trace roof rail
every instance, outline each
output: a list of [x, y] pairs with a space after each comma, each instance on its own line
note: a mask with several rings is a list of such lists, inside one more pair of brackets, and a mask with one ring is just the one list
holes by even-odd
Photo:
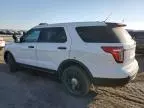
[[46, 23], [41, 23], [38, 25], [49, 25]]

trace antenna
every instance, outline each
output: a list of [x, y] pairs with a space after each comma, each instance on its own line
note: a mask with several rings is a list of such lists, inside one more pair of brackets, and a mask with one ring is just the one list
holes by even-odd
[[124, 21], [124, 17], [122, 20], [122, 23], [124, 23], [125, 19]]
[[105, 23], [108, 19], [112, 14], [112, 11], [106, 18], [104, 21]]

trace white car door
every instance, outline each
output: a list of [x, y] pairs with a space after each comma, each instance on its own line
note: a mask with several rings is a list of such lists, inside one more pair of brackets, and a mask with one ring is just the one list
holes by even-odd
[[29, 31], [28, 30], [27, 34], [26, 34], [21, 38], [21, 42], [20, 43], [16, 43], [15, 46], [15, 50], [14, 50], [15, 52], [14, 53], [16, 57], [16, 61], [19, 63], [25, 64], [28, 65], [36, 66], [36, 45], [40, 32], [41, 31], [37, 29], [33, 29]]
[[57, 69], [59, 65], [62, 61], [67, 59], [69, 58], [70, 46], [71, 42], [69, 37], [65, 35], [67, 34], [66, 33], [64, 27], [53, 27], [49, 28], [45, 28], [41, 29], [41, 31], [37, 46], [37, 59], [38, 67], [40, 67], [53, 70], [57, 70]]

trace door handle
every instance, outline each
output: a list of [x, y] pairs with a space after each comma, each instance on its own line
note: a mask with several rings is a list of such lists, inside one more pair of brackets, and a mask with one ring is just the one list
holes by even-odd
[[64, 50], [68, 48], [65, 47], [59, 47], [56, 49]]
[[34, 46], [28, 46], [28, 48], [34, 48]]

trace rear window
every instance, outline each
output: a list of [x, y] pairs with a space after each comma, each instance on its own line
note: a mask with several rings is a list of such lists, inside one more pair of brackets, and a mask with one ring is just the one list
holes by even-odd
[[127, 31], [122, 27], [116, 27], [100, 26], [84, 26], [82, 27], [76, 27], [76, 30], [81, 39], [85, 42], [96, 43], [124, 43], [130, 41], [131, 41], [132, 38], [131, 37]]

